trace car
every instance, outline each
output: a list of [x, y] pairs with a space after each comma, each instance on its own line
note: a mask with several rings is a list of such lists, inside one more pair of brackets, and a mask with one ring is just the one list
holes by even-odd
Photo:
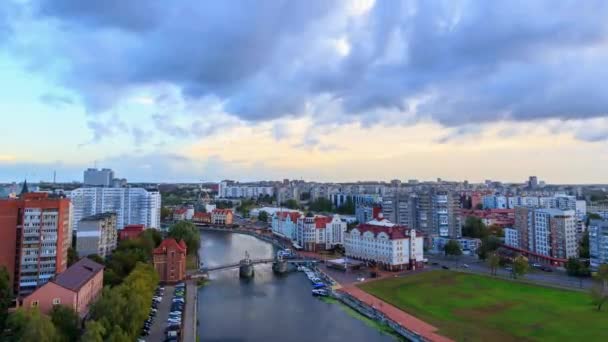
[[553, 272], [553, 270], [550, 266], [542, 265], [544, 266], [540, 267], [541, 270], [547, 272]]
[[436, 266], [440, 264], [437, 262], [433, 262], [430, 264]]
[[469, 267], [469, 265], [467, 264], [462, 264], [461, 267], [464, 268], [468, 269]]
[[541, 264], [537, 263], [533, 263], [532, 266], [536, 268], [540, 268], [543, 266]]
[[172, 311], [168, 314], [171, 315], [181, 315], [182, 313], [182, 311], [180, 310], [174, 310], [176, 311]]
[[442, 269], [444, 269], [449, 270], [450, 268], [448, 266], [444, 265], [442, 265]]
[[505, 270], [509, 271], [513, 271], [513, 268], [509, 266], [508, 266], [504, 268], [506, 269]]

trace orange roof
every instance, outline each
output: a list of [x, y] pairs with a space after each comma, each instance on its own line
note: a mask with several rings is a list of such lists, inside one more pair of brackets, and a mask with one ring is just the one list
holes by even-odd
[[301, 213], [297, 212], [277, 212], [276, 214], [279, 219], [283, 219], [283, 220], [289, 217], [291, 221], [295, 223], [299, 217], [300, 218], [302, 216]]
[[174, 210], [174, 214], [185, 214], [187, 211], [187, 209], [182, 208]]
[[232, 214], [232, 210], [230, 209], [219, 209], [217, 208], [213, 210], [213, 213], [220, 214]]
[[195, 212], [193, 217], [196, 218], [207, 218], [211, 216], [211, 214], [209, 213], [199, 212]]
[[321, 229], [325, 228], [327, 224], [331, 222], [333, 220], [329, 217], [325, 216], [316, 216], [315, 219], [315, 226], [317, 229]]
[[185, 243], [181, 239], [179, 244], [174, 238], [165, 238], [158, 247], [154, 249], [153, 253], [156, 254], [165, 254], [167, 248], [174, 248], [186, 253], [187, 249]]

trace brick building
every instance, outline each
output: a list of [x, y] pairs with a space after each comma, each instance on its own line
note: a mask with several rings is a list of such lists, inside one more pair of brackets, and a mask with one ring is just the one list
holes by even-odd
[[119, 239], [122, 240], [126, 240], [135, 239], [145, 230], [145, 226], [141, 224], [131, 224], [133, 225], [128, 225], [123, 228], [123, 229], [119, 231]]
[[52, 280], [48, 282], [25, 298], [23, 305], [25, 308], [38, 307], [42, 313], [48, 314], [55, 305], [63, 305], [72, 308], [79, 314], [80, 318], [84, 318], [88, 314], [90, 304], [94, 302], [101, 294], [103, 287], [103, 272], [104, 266], [97, 263], [87, 258], [83, 258], [74, 264], [65, 271]]
[[186, 275], [186, 263], [187, 247], [184, 241], [180, 239], [179, 244], [174, 238], [168, 238], [163, 240], [159, 246], [153, 251], [153, 259], [154, 267], [158, 274], [161, 282], [170, 283], [178, 282], [184, 280]]
[[8, 270], [13, 287], [13, 291], [19, 298], [29, 294], [47, 282], [57, 274], [63, 272], [67, 266], [67, 251], [72, 242], [71, 205], [69, 199], [57, 197], [51, 197], [46, 193], [28, 193], [26, 184], [21, 197], [16, 199], [0, 199], [0, 265], [5, 266]]

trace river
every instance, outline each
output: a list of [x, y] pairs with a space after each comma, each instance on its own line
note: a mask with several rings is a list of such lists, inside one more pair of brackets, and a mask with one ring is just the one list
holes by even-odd
[[[237, 269], [211, 273], [211, 281], [199, 289], [198, 302], [199, 337], [201, 341], [217, 341], [228, 342], [247, 341], [318, 342], [325, 341], [348, 342], [367, 341], [395, 341], [394, 337], [383, 333], [349, 314], [342, 305], [328, 303], [311, 296], [311, 284], [302, 272], [296, 272], [281, 276], [274, 275], [270, 265], [255, 265], [255, 278], [249, 280], [239, 279]], [[201, 247], [198, 254], [207, 267], [236, 262], [243, 258], [246, 250], [252, 258], [272, 258], [276, 249], [270, 244], [247, 235], [218, 232], [202, 232], [201, 237]]]

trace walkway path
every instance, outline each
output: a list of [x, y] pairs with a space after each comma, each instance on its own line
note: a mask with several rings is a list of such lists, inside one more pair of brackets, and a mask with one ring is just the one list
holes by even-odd
[[197, 331], [197, 293], [198, 289], [195, 281], [191, 280], [186, 282], [186, 300], [184, 316], [183, 328], [182, 341], [187, 342], [192, 342], [196, 341]]
[[392, 320], [412, 331], [414, 331], [429, 341], [444, 342], [449, 342], [453, 340], [437, 334], [437, 328], [411, 315], [406, 313], [398, 308], [371, 295], [353, 285], [342, 287], [339, 291], [345, 292], [379, 311]]

